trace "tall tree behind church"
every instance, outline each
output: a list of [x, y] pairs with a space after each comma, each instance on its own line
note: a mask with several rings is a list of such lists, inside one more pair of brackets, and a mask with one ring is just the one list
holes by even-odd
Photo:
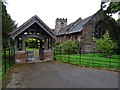
[[[118, 2], [110, 2], [110, 3], [106, 10], [105, 11], [111, 18], [112, 14], [114, 14], [120, 11], [120, 1]], [[119, 18], [116, 22], [118, 23], [119, 27], [117, 33], [117, 35], [116, 35], [118, 38], [117, 42], [118, 44], [118, 48], [117, 53], [120, 54], [120, 20]], [[104, 4], [104, 3], [105, 2], [101, 3]], [[112, 17], [112, 19], [113, 19], [113, 18]], [[114, 21], [115, 21], [115, 20], [114, 19]]]
[[16, 26], [15, 21], [12, 20], [11, 17], [7, 12], [5, 3], [2, 1], [2, 42], [3, 48], [6, 48], [9, 44], [8, 43], [10, 39], [10, 37], [9, 32], [10, 32], [15, 29], [17, 25]]
[[120, 11], [120, 1], [118, 2], [110, 2], [109, 6], [107, 8], [106, 13], [110, 14], [111, 13], [118, 13], [116, 12]]

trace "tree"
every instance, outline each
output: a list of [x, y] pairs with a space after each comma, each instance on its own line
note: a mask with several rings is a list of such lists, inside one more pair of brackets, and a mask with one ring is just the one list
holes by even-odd
[[[115, 51], [118, 54], [120, 54], [120, 19], [117, 20], [117, 21], [115, 21], [111, 16], [112, 16], [112, 14], [114, 14], [117, 13], [118, 11], [120, 11], [120, 1], [119, 2], [110, 2], [110, 3], [106, 10], [104, 10], [106, 15], [107, 14], [107, 16], [105, 16], [105, 19], [110, 19], [111, 21], [116, 22], [118, 25], [116, 25], [118, 27], [118, 29], [116, 29], [116, 31], [117, 33], [116, 33], [116, 37], [117, 37], [116, 43], [117, 42], [118, 48]], [[107, 4], [104, 2], [101, 3], [101, 9], [103, 9], [104, 8], [104, 4]], [[119, 26], [118, 25], [119, 25]], [[114, 32], [114, 31], [113, 32]]]
[[8, 43], [10, 39], [10, 37], [9, 33], [16, 28], [17, 24], [16, 26], [15, 21], [12, 20], [11, 17], [7, 12], [6, 8], [5, 3], [4, 4], [2, 0], [2, 40], [3, 48], [7, 47], [9, 44]]
[[[110, 16], [112, 16], [112, 14], [114, 14], [118, 12], [119, 10], [120, 12], [120, 1], [118, 2], [110, 2], [110, 3], [107, 8], [108, 9], [104, 10], [105, 14], [106, 14], [110, 17], [106, 17], [109, 18], [114, 19]], [[107, 6], [105, 5], [106, 3], [105, 2], [101, 2], [101, 9], [103, 9]]]
[[120, 27], [120, 19], [119, 19], [115, 22], [117, 22]]
[[104, 36], [99, 39], [96, 39], [96, 42], [98, 47], [98, 51], [102, 53], [102, 55], [107, 56], [105, 57], [110, 57], [108, 56], [112, 55], [114, 49], [117, 48], [117, 44], [113, 42], [109, 35], [108, 31], [103, 35]]
[[[120, 1], [118, 2], [110, 2], [110, 3], [106, 10], [105, 11], [106, 13], [111, 14], [118, 13], [116, 12], [120, 11]], [[107, 7], [104, 5], [106, 3], [104, 2], [101, 3], [101, 8]]]

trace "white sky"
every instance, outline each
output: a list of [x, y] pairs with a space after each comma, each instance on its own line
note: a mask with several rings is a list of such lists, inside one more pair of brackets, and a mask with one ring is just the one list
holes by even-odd
[[[36, 15], [51, 28], [54, 29], [55, 27], [55, 22], [56, 18], [67, 18], [68, 20], [68, 24], [75, 21], [76, 20], [80, 17], [83, 19], [91, 15], [92, 15], [97, 12], [100, 8], [101, 0], [7, 0], [8, 5], [7, 6], [7, 10], [9, 14], [10, 14], [12, 19], [16, 21], [17, 24], [18, 22], [18, 26], [19, 26], [29, 19], [30, 18], [35, 15]], [[117, 17], [117, 15], [114, 16]]]

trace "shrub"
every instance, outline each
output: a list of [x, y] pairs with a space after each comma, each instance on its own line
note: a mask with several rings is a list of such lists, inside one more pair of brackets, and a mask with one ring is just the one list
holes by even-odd
[[114, 49], [117, 48], [117, 44], [113, 42], [109, 35], [108, 31], [103, 35], [104, 36], [99, 39], [94, 40], [96, 41], [98, 47], [98, 51], [103, 53], [101, 54], [107, 57], [110, 57], [112, 54]]
[[62, 50], [62, 53], [68, 53], [69, 51], [69, 54], [73, 54], [74, 52], [74, 54], [78, 53], [79, 42], [77, 41], [71, 41], [69, 40], [63, 43], [59, 44], [59, 48], [63, 49]]
[[53, 47], [58, 47], [60, 43], [59, 42], [55, 42], [53, 45]]

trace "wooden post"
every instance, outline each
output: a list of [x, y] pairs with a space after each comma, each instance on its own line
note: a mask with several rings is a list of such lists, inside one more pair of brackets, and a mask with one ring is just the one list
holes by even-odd
[[48, 41], [47, 40], [49, 39], [45, 38], [44, 39], [44, 49], [47, 50], [48, 50]]
[[25, 44], [26, 42], [24, 37], [22, 37], [22, 50], [25, 50]]
[[48, 37], [47, 39], [47, 45], [48, 45], [47, 49], [49, 50], [50, 49], [49, 44], [50, 46], [50, 41]]

